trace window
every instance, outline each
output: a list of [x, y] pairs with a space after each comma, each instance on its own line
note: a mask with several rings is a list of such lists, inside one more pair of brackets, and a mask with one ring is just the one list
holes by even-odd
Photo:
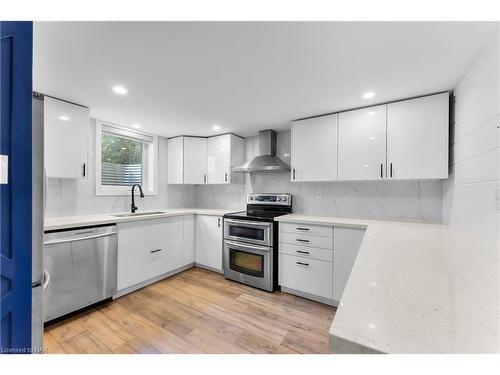
[[131, 186], [139, 183], [143, 188], [144, 193], [148, 195], [157, 195], [157, 137], [100, 122], [96, 122], [96, 195], [122, 195], [129, 194]]

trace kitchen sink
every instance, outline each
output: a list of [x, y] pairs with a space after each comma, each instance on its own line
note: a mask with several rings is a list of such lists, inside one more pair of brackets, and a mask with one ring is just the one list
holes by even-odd
[[112, 216], [117, 217], [126, 217], [143, 216], [154, 215], [163, 214], [167, 212], [161, 211], [154, 211], [156, 212], [152, 212], [134, 213], [120, 214], [116, 215], [112, 215]]

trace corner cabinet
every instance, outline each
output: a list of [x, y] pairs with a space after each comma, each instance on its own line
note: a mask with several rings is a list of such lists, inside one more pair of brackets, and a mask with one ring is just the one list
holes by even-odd
[[222, 273], [222, 252], [223, 240], [222, 217], [218, 216], [204, 215], [197, 215], [196, 220], [196, 252], [196, 265], [199, 266]]
[[337, 181], [337, 140], [338, 114], [323, 116], [304, 120], [294, 121], [291, 126], [291, 180], [295, 182], [300, 181], [304, 182], [309, 181]]
[[244, 147], [245, 149], [244, 139], [241, 138], [232, 134], [223, 134], [225, 135], [216, 136], [208, 138], [207, 161], [208, 165], [207, 172], [207, 183], [212, 184], [218, 184], [243, 183], [243, 173], [232, 173], [231, 168], [240, 165], [244, 162]]
[[47, 177], [58, 178], [66, 178], [73, 179], [86, 178], [88, 173], [88, 142], [90, 127], [90, 116], [88, 108], [49, 97], [45, 95], [44, 100], [44, 153], [45, 165]]
[[444, 93], [393, 103], [387, 104], [387, 178], [401, 180], [432, 179], [444, 179], [448, 177], [449, 109], [449, 93]]
[[207, 138], [203, 137], [194, 137], [182, 136], [168, 139], [168, 184], [194, 184], [198, 185], [207, 184], [218, 184], [243, 183], [243, 175], [231, 172], [232, 167], [243, 163], [244, 159], [245, 146], [244, 139], [232, 134], [226, 134]]

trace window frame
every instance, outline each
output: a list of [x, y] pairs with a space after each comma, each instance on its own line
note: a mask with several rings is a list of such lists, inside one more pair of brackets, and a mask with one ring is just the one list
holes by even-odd
[[[130, 195], [131, 191], [131, 186], [106, 185], [102, 185], [101, 167], [102, 169], [102, 134], [105, 128], [109, 133], [143, 142], [142, 164], [143, 182], [142, 188], [145, 196], [158, 196], [158, 136], [133, 130], [100, 120], [96, 120], [95, 131], [95, 190], [96, 196], [111, 196]], [[151, 142], [146, 142], [145, 139], [152, 139]]]

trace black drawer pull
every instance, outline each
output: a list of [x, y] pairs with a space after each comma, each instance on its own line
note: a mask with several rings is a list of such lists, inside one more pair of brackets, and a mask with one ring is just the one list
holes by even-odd
[[297, 227], [296, 226], [296, 230], [307, 231], [311, 230], [309, 228]]
[[156, 253], [162, 251], [162, 249], [157, 249], [155, 250], [151, 250], [150, 252], [151, 254]]
[[296, 250], [296, 252], [301, 254], [305, 254], [309, 255], [310, 253], [308, 251]]
[[297, 265], [308, 266], [309, 266], [309, 264], [304, 262], [296, 262]]
[[311, 241], [297, 238], [296, 241], [301, 242], [309, 243]]

